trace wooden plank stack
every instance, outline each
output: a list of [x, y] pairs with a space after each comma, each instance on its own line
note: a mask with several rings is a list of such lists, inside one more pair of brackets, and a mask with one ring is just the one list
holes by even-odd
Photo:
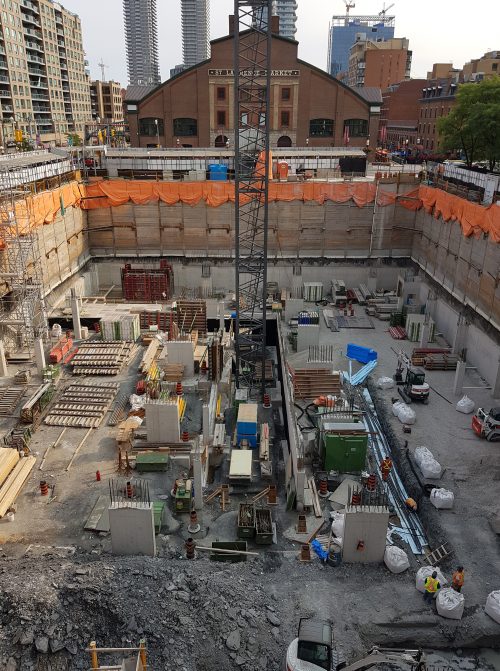
[[[36, 462], [36, 458], [32, 456], [25, 457], [20, 459], [18, 454], [17, 461], [5, 478], [0, 488], [0, 517], [3, 517], [15, 501]], [[17, 450], [9, 450], [9, 452], [17, 452]]]
[[95, 428], [99, 425], [110, 406], [119, 388], [119, 383], [106, 383], [92, 383], [72, 384], [66, 389], [45, 418], [45, 424], [52, 426], [58, 426], [80, 428]]
[[451, 354], [450, 348], [414, 348], [412, 354], [411, 359], [412, 365], [417, 366], [424, 366], [426, 358], [430, 355], [447, 355]]
[[181, 381], [184, 373], [185, 364], [168, 363], [163, 366], [164, 375], [163, 379], [168, 382], [177, 382]]
[[11, 415], [14, 411], [19, 401], [26, 391], [26, 387], [22, 386], [22, 387], [17, 386], [15, 387], [5, 387], [0, 389], [0, 415], [4, 416]]
[[89, 342], [80, 344], [77, 354], [72, 358], [73, 372], [74, 375], [117, 375], [125, 365], [129, 363], [137, 351], [137, 346], [134, 342], [96, 341]]
[[0, 483], [3, 483], [7, 477], [17, 464], [20, 457], [19, 453], [17, 449], [7, 448], [0, 448]]
[[458, 357], [453, 354], [430, 354], [425, 357], [424, 364], [425, 369], [430, 370], [455, 370], [457, 366], [458, 361]]
[[294, 392], [295, 399], [312, 399], [318, 396], [327, 394], [336, 395], [340, 395], [341, 385], [340, 372], [325, 367], [310, 368], [302, 368], [291, 369]]

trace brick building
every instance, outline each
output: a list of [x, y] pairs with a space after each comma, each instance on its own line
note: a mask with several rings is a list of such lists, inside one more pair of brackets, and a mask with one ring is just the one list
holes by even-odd
[[464, 65], [460, 81], [464, 83], [478, 81], [500, 75], [500, 50], [488, 52], [481, 57], [482, 58], [474, 59]]
[[92, 117], [95, 121], [98, 117], [103, 122], [109, 122], [113, 123], [123, 121], [123, 101], [121, 84], [113, 81], [104, 81], [96, 80], [91, 82], [90, 89], [92, 112]]
[[349, 58], [349, 68], [346, 83], [353, 87], [357, 86], [378, 87], [383, 90], [410, 77], [412, 53], [409, 49], [409, 40], [405, 38], [393, 38], [383, 41], [374, 41], [365, 33], [359, 33], [356, 37], [356, 41], [351, 48]]
[[422, 94], [422, 88], [426, 86], [428, 80], [422, 79], [412, 79], [392, 86], [382, 93], [383, 102], [381, 111], [379, 143], [385, 147], [395, 149], [406, 144], [411, 147], [416, 146], [419, 138], [418, 134], [419, 114], [420, 107], [419, 100]]
[[448, 115], [455, 102], [455, 96], [457, 88], [457, 74], [450, 77], [428, 80], [422, 88], [419, 104], [418, 135], [424, 152], [437, 152], [439, 148], [439, 139], [437, 127], [437, 120], [442, 117]]
[[[369, 138], [377, 138], [381, 102], [375, 103], [318, 68], [299, 59], [297, 54], [298, 42], [275, 35], [272, 39], [272, 79], [270, 97], [271, 131], [270, 146], [343, 146], [345, 127], [349, 128], [349, 146], [365, 147]], [[211, 58], [168, 80], [143, 97], [135, 99], [127, 92], [126, 108], [132, 146], [199, 147], [234, 145], [234, 121], [233, 38], [232, 34], [211, 42]], [[240, 39], [245, 40], [246, 31]]]

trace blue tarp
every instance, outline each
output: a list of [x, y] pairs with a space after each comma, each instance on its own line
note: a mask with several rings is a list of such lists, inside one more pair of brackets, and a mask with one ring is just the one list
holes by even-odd
[[377, 361], [378, 355], [376, 351], [368, 348], [351, 343], [347, 344], [347, 357], [355, 360], [361, 363], [366, 364], [372, 361]]

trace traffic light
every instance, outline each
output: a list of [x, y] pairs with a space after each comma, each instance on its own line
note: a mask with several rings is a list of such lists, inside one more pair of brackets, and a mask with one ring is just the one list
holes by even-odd
[[23, 131], [19, 129], [16, 129], [14, 133], [15, 141], [21, 143], [23, 140]]
[[116, 134], [116, 132], [115, 128], [112, 128], [111, 131], [111, 136], [114, 138]]

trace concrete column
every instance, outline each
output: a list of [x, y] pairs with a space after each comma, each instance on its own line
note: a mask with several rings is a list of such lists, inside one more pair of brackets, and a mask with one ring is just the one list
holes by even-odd
[[219, 304], [219, 329], [223, 331], [224, 331], [225, 327], [224, 321], [225, 313], [225, 306], [224, 301], [220, 301]]
[[34, 342], [34, 349], [35, 359], [37, 370], [40, 375], [43, 373], [43, 370], [46, 366], [45, 356], [43, 342], [41, 338], [37, 338]]
[[78, 299], [76, 292], [73, 287], [71, 290], [71, 307], [73, 323], [73, 330], [75, 339], [80, 340], [82, 337], [79, 306]]
[[453, 353], [458, 355], [465, 348], [467, 340], [468, 327], [469, 325], [465, 318], [461, 315], [460, 315], [457, 322], [457, 327], [453, 343], [452, 350]]
[[0, 339], [0, 377], [7, 377], [8, 375], [8, 370], [4, 346], [3, 342]]
[[202, 295], [205, 299], [211, 296], [213, 292], [213, 282], [212, 277], [207, 277], [209, 278], [202, 277], [201, 280], [201, 287]]
[[424, 322], [422, 325], [420, 337], [420, 347], [423, 348], [427, 347], [429, 338], [429, 333], [430, 331], [428, 322]]
[[301, 275], [292, 275], [292, 283], [291, 292], [292, 298], [302, 298], [302, 287], [303, 281]]
[[370, 292], [375, 293], [375, 292], [377, 288], [377, 278], [376, 271], [373, 275], [371, 271], [367, 280], [367, 287]]
[[492, 397], [496, 399], [500, 398], [500, 358], [497, 363], [497, 367], [495, 379], [492, 388]]
[[200, 511], [203, 507], [203, 493], [202, 470], [202, 466], [200, 454], [198, 447], [195, 452], [193, 460], [193, 467], [194, 501], [195, 509]]
[[210, 436], [210, 432], [209, 409], [209, 405], [204, 404], [202, 410], [202, 418], [203, 440], [203, 444], [206, 445], [208, 444]]
[[456, 372], [454, 382], [453, 392], [457, 396], [461, 395], [463, 391], [463, 387], [466, 370], [466, 361], [459, 360], [457, 364]]

